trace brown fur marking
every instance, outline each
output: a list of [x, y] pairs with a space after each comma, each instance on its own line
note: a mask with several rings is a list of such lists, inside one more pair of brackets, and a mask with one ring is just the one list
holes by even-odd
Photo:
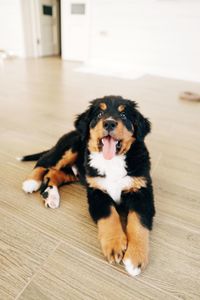
[[90, 137], [88, 145], [88, 150], [89, 148], [90, 152], [98, 152], [99, 150], [99, 145], [98, 147], [99, 139], [103, 137], [103, 130], [104, 132], [103, 126], [103, 122], [104, 121], [100, 120], [95, 127], [96, 128], [91, 128], [90, 131]]
[[[119, 154], [123, 154], [127, 152], [130, 148], [135, 139], [132, 134], [133, 133], [127, 130], [127, 129], [121, 121], [118, 121], [118, 122], [117, 126], [112, 135], [112, 137], [116, 139], [117, 140], [121, 140], [122, 142], [122, 146], [119, 152]], [[90, 152], [99, 152], [99, 141], [104, 135], [103, 120], [101, 119], [97, 124], [95, 127], [90, 129], [90, 137], [88, 145], [88, 150], [89, 148]]]
[[107, 192], [104, 190], [102, 190], [101, 186], [98, 184], [95, 178], [95, 177], [86, 176], [87, 184], [88, 182], [89, 186], [95, 189], [99, 189], [103, 191], [103, 192]]
[[46, 168], [42, 167], [37, 167], [35, 168], [34, 168], [30, 174], [27, 179], [32, 179], [38, 181], [42, 181], [45, 173], [46, 172]]
[[128, 131], [128, 130], [120, 120], [120, 123], [119, 121], [116, 129], [115, 132], [116, 139], [121, 140], [122, 140], [122, 146], [119, 152], [119, 154], [123, 154], [127, 152], [130, 148], [132, 144], [135, 140], [135, 139], [132, 134], [132, 132]]
[[125, 106], [123, 105], [119, 105], [118, 110], [119, 112], [123, 112], [125, 110]]
[[124, 193], [132, 192], [136, 192], [142, 188], [146, 187], [147, 183], [145, 177], [139, 176], [141, 177], [132, 177], [132, 183], [130, 187], [122, 191], [126, 192]]
[[[146, 187], [146, 181], [145, 177], [141, 177], [143, 176], [139, 177], [132, 177], [132, 181], [131, 185], [124, 189], [123, 190], [124, 193], [134, 192], [138, 192], [141, 188]], [[95, 177], [86, 176], [86, 178], [88, 185], [92, 188], [101, 190], [106, 193], [107, 191], [102, 189], [101, 185], [99, 185]]]
[[70, 174], [66, 174], [62, 171], [55, 169], [50, 169], [48, 173], [45, 176], [45, 178], [49, 178], [50, 179], [48, 183], [48, 185], [60, 186], [62, 184], [69, 182], [76, 182], [78, 180], [75, 176]]
[[99, 106], [101, 110], [105, 111], [107, 108], [107, 107], [106, 103], [102, 102], [102, 104], [101, 102]]
[[67, 150], [62, 157], [57, 163], [54, 168], [58, 170], [59, 170], [64, 167], [68, 165], [71, 166], [76, 161], [78, 154], [77, 152], [73, 152], [70, 148], [70, 150]]
[[135, 267], [141, 266], [142, 269], [144, 269], [148, 263], [149, 245], [149, 230], [142, 225], [140, 219], [140, 217], [134, 212], [130, 212], [128, 216], [127, 229], [128, 247], [123, 260], [130, 259], [132, 263]]
[[126, 250], [127, 243], [127, 239], [125, 234], [123, 231], [119, 216], [115, 208], [111, 206], [111, 213], [109, 217], [102, 219], [99, 220], [97, 224], [98, 226], [98, 237], [99, 237], [103, 253], [111, 264], [114, 260], [118, 263], [122, 260], [124, 251]]

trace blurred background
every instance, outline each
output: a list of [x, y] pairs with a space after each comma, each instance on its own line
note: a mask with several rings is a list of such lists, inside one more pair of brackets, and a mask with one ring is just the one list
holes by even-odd
[[115, 75], [129, 78], [134, 78], [143, 74], [150, 74], [194, 81], [200, 81], [200, 41], [199, 37], [200, 27], [200, 1], [195, 0], [68, 0], [0, 0], [0, 54], [1, 60], [14, 56], [26, 58], [59, 55], [63, 60], [84, 62], [84, 66], [79, 70], [82, 71]]

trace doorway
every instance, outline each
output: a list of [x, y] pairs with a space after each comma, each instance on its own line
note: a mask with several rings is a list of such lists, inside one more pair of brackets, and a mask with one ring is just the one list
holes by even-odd
[[46, 56], [59, 55], [61, 47], [60, 46], [60, 2], [57, 0], [39, 0], [39, 16], [40, 38], [38, 42], [39, 42], [40, 48], [40, 56]]
[[22, 19], [24, 35], [26, 57], [35, 57], [48, 56], [61, 55], [61, 25], [60, 0], [31, 0], [29, 1], [25, 0], [21, 0], [22, 15]]

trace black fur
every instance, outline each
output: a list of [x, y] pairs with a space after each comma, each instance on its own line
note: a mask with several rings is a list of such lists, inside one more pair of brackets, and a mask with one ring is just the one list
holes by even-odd
[[35, 161], [39, 160], [42, 156], [48, 152], [49, 150], [41, 152], [35, 154], [23, 156], [20, 160], [23, 161]]
[[63, 155], [67, 150], [72, 149], [73, 152], [79, 151], [81, 147], [80, 135], [76, 132], [78, 131], [73, 131], [69, 133], [64, 135], [58, 140], [57, 144], [42, 156], [38, 161], [35, 167], [45, 167], [47, 168], [55, 166], [56, 163], [61, 159]]
[[96, 223], [100, 218], [105, 218], [110, 215], [110, 209], [112, 205], [114, 205], [112, 198], [107, 194], [101, 191], [102, 190], [88, 188], [87, 190], [87, 194], [89, 207], [89, 211], [91, 216]]
[[[119, 120], [120, 119], [128, 130], [135, 138], [135, 140], [128, 151], [125, 155], [127, 168], [127, 174], [130, 176], [140, 176], [145, 177], [147, 184], [146, 188], [142, 188], [136, 192], [122, 193], [121, 199], [122, 204], [121, 207], [127, 211], [134, 211], [139, 214], [142, 224], [149, 229], [152, 229], [153, 217], [155, 213], [152, 184], [150, 174], [150, 159], [149, 154], [144, 142], [144, 138], [151, 131], [151, 125], [148, 119], [144, 118], [141, 113], [137, 110], [137, 104], [133, 101], [114, 96], [110, 96], [99, 99], [93, 100], [87, 110], [78, 116], [74, 124], [76, 129], [60, 138], [60, 139], [54, 147], [40, 157], [35, 167], [41, 166], [47, 168], [51, 168], [59, 161], [66, 150], [71, 149], [79, 154], [75, 164], [78, 170], [78, 175], [81, 182], [86, 186], [90, 213], [94, 221], [96, 222], [100, 219], [109, 216], [111, 206], [117, 206], [110, 196], [101, 190], [90, 188], [87, 183], [86, 175], [93, 177], [99, 176], [98, 174], [98, 170], [93, 168], [89, 165], [89, 153], [88, 146], [89, 132], [90, 128], [94, 128], [103, 113], [105, 118], [112, 116], [112, 118]], [[107, 104], [107, 108], [105, 112], [101, 112], [99, 105], [102, 101]], [[125, 110], [122, 115], [116, 108], [121, 104], [125, 105]], [[64, 171], [69, 172], [70, 166]]]
[[144, 226], [150, 230], [152, 229], [153, 222], [153, 218], [155, 214], [155, 211], [153, 197], [153, 192], [151, 182], [150, 180], [146, 188], [143, 188], [137, 192], [132, 193], [122, 194], [122, 198], [125, 204], [127, 210], [135, 211], [140, 217], [141, 222]]

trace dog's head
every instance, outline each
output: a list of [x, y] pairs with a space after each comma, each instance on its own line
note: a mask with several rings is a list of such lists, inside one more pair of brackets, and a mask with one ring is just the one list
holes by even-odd
[[119, 96], [106, 96], [106, 97], [94, 100], [86, 111], [78, 116], [75, 122], [75, 126], [81, 135], [81, 138], [88, 141], [88, 148], [90, 152], [98, 152], [102, 151], [105, 159], [111, 159], [116, 154], [123, 154], [128, 151], [135, 140], [142, 141], [146, 135], [150, 132], [150, 124], [149, 120], [143, 117], [141, 113], [137, 109], [137, 104], [133, 101], [124, 99]]

